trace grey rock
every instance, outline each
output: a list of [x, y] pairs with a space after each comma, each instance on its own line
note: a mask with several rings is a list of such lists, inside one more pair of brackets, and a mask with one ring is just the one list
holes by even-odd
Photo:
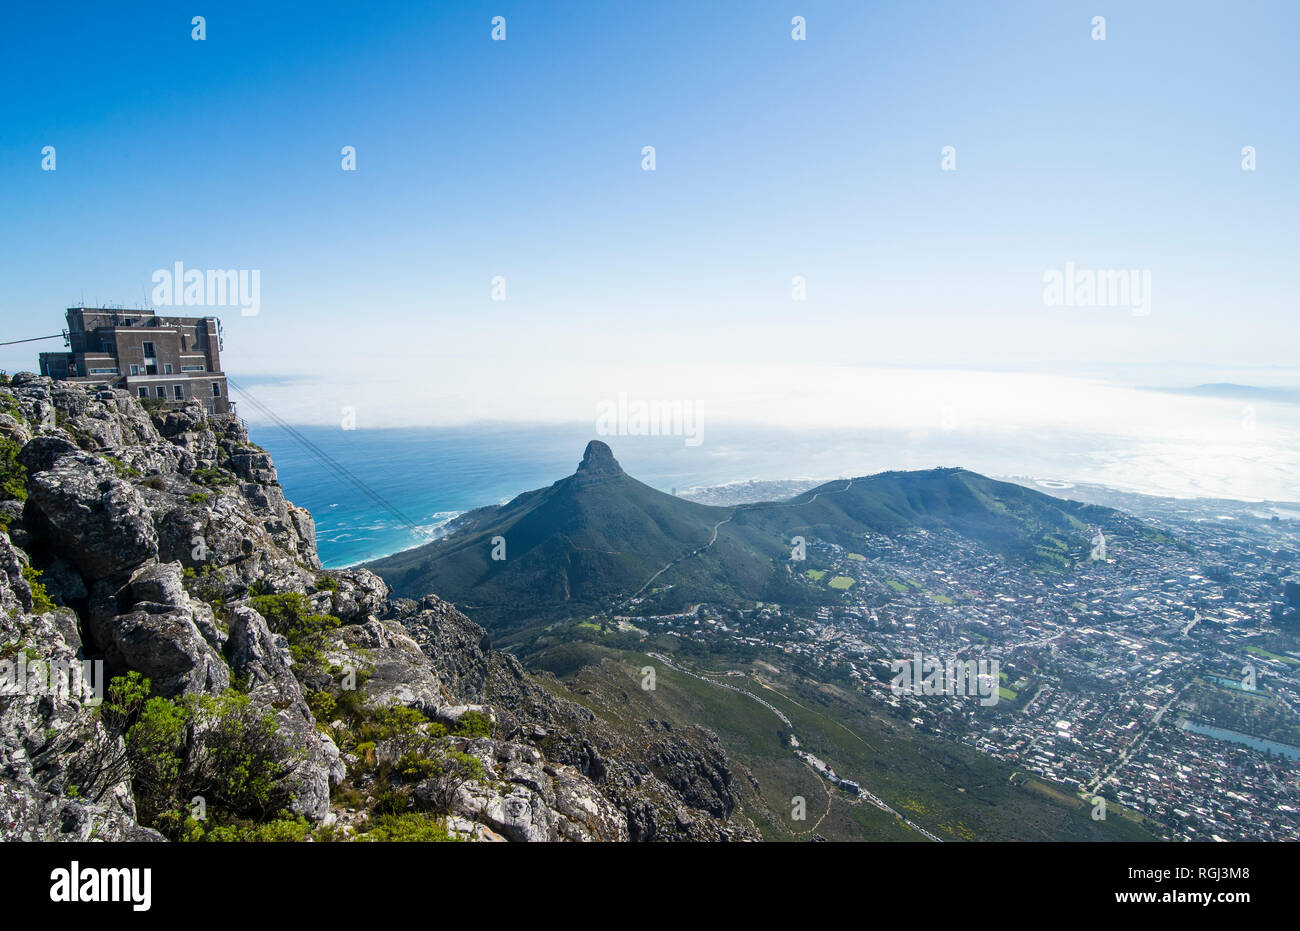
[[440, 707], [451, 703], [451, 694], [439, 679], [434, 665], [401, 625], [391, 621], [371, 620], [364, 624], [340, 627], [326, 654], [326, 661], [333, 666], [367, 671], [369, 675], [361, 685], [360, 690], [366, 707], [379, 708], [397, 705], [415, 708], [430, 714]]
[[23, 446], [18, 455], [18, 461], [32, 473], [44, 472], [53, 467], [63, 456], [79, 454], [80, 448], [68, 439], [59, 435], [41, 435], [33, 438]]
[[190, 600], [184, 589], [183, 580], [183, 571], [180, 561], [168, 563], [151, 562], [137, 569], [130, 578], [128, 584], [135, 602], [151, 602], [178, 607], [188, 606]]
[[50, 469], [30, 477], [27, 511], [46, 532], [52, 549], [72, 562], [85, 577], [108, 578], [135, 567], [158, 554], [158, 539], [144, 501], [133, 486], [115, 477], [109, 464], [88, 454], [62, 456]]
[[110, 668], [135, 670], [151, 679], [155, 692], [166, 697], [199, 693], [218, 694], [230, 686], [229, 671], [223, 659], [201, 634], [189, 609], [145, 603], [130, 612], [92, 623], [91, 635], [104, 654]]
[[[539, 751], [530, 747], [483, 738], [457, 741], [458, 749], [481, 760], [489, 778], [464, 783], [455, 794], [452, 814], [482, 821], [509, 840], [525, 842], [582, 841], [627, 841], [628, 834], [625, 816], [605, 798], [591, 781], [570, 767], [548, 763]], [[416, 786], [415, 799], [428, 802], [436, 795], [436, 789], [428, 782]]]

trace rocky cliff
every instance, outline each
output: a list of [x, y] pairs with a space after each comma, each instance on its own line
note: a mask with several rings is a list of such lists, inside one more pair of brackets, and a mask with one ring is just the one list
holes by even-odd
[[386, 584], [368, 570], [322, 570], [310, 514], [286, 501], [271, 460], [234, 417], [207, 417], [198, 405], [147, 407], [126, 393], [17, 374], [0, 394], [0, 840], [276, 839], [756, 840], [752, 827], [739, 814], [728, 761], [711, 733], [648, 722], [635, 740], [616, 732], [566, 694], [563, 683], [527, 673], [514, 657], [493, 650], [485, 631], [438, 597], [390, 600]]

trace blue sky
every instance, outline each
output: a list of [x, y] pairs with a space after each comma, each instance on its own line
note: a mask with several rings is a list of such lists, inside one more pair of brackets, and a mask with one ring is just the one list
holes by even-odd
[[[253, 318], [225, 308], [227, 370], [240, 377], [335, 375], [376, 417], [404, 405], [407, 420], [575, 419], [618, 391], [701, 398], [727, 365], [1024, 369], [1053, 374], [1179, 366], [1189, 381], [1294, 382], [1296, 293], [1300, 293], [1300, 129], [1295, 98], [1300, 7], [1293, 3], [847, 3], [791, 2], [567, 3], [321, 4], [289, 10], [265, 4], [8, 5], [0, 16], [0, 276], [5, 340], [56, 332], [70, 303], [147, 303], [155, 268], [260, 268], [263, 309]], [[1042, 275], [1071, 261], [1082, 267], [1151, 270], [1151, 315], [1109, 307], [1044, 307]], [[275, 406], [303, 423], [336, 420], [340, 397], [303, 381], [273, 394]], [[58, 345], [0, 347], [0, 369], [33, 368], [35, 352]], [[808, 301], [790, 301], [792, 276], [806, 276]], [[507, 41], [490, 41], [492, 16], [507, 17]], [[356, 146], [358, 171], [340, 170], [342, 146]], [[641, 171], [641, 146], [657, 147], [657, 171]], [[206, 14], [207, 40], [192, 41], [190, 17]], [[807, 41], [791, 41], [791, 16], [807, 18]], [[944, 145], [957, 147], [957, 171], [939, 169]], [[1107, 16], [1107, 40], [1090, 39], [1092, 16]], [[1258, 170], [1241, 171], [1242, 146], [1257, 148]], [[492, 277], [505, 276], [508, 300], [490, 301]], [[57, 147], [57, 171], [40, 170], [44, 145]]]

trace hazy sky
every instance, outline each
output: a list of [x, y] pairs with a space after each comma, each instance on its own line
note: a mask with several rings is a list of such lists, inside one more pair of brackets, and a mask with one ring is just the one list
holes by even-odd
[[[261, 313], [199, 308], [224, 317], [226, 369], [236, 377], [319, 376], [266, 387], [267, 401], [295, 422], [336, 422], [341, 405], [356, 405], [362, 425], [520, 418], [581, 420], [619, 390], [650, 397], [713, 399], [736, 418], [792, 417], [866, 387], [836, 372], [892, 366], [1093, 375], [1117, 372], [1141, 385], [1145, 365], [1158, 366], [1166, 381], [1294, 384], [1296, 294], [1300, 292], [1299, 6], [1295, 3], [901, 2], [565, 3], [251, 4], [8, 5], [0, 16], [0, 276], [5, 340], [57, 332], [71, 303], [148, 303], [155, 269], [259, 269]], [[1044, 304], [1044, 272], [1075, 267], [1150, 272], [1150, 311]], [[1108, 416], [1081, 389], [1050, 383], [1081, 404], [1052, 407], [1062, 423]], [[0, 348], [0, 368], [27, 369], [54, 343]], [[942, 381], [915, 390], [965, 395], [967, 387]], [[782, 390], [827, 387], [794, 406]], [[207, 12], [205, 41], [191, 39], [194, 13]], [[492, 16], [507, 17], [506, 41], [491, 41]], [[342, 147], [355, 146], [357, 171], [341, 170]], [[42, 171], [42, 147], [55, 146], [57, 170]], [[791, 300], [793, 277], [806, 278], [807, 301]], [[806, 18], [806, 41], [792, 40], [792, 16]], [[642, 171], [642, 148], [656, 147], [656, 171]], [[1255, 147], [1256, 171], [1242, 171], [1243, 146]], [[956, 171], [942, 170], [943, 147], [956, 148]], [[493, 277], [505, 278], [506, 301], [492, 301]], [[1095, 15], [1106, 16], [1106, 40], [1092, 39]]]

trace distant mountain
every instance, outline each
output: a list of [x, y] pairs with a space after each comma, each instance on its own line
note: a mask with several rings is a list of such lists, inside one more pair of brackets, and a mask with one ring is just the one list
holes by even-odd
[[1243, 385], [1232, 383], [1210, 383], [1190, 387], [1174, 388], [1149, 388], [1143, 389], [1168, 393], [1231, 400], [1288, 403], [1300, 403], [1300, 389], [1292, 388], [1264, 387]]
[[365, 564], [392, 585], [396, 594], [417, 597], [436, 590], [483, 623], [506, 628], [552, 618], [599, 612], [639, 594], [650, 602], [646, 609], [669, 611], [700, 601], [790, 600], [792, 581], [787, 568], [794, 536], [852, 547], [868, 533], [895, 534], [909, 529], [946, 530], [977, 543], [1008, 560], [1045, 569], [1061, 569], [1086, 552], [1091, 526], [1115, 527], [1131, 520], [1111, 509], [1067, 501], [960, 469], [894, 472], [827, 483], [786, 501], [716, 507], [689, 502], [656, 490], [625, 474], [604, 442], [591, 441], [576, 472], [546, 488], [524, 493], [504, 505], [474, 510], [459, 518], [446, 538]]
[[[713, 526], [730, 515], [731, 510], [692, 503], [655, 490], [625, 474], [604, 442], [590, 442], [575, 473], [546, 488], [527, 492], [500, 506], [483, 508], [461, 515], [445, 539], [369, 563], [400, 594], [417, 596], [436, 590], [488, 620], [547, 616], [557, 607], [598, 610], [610, 596], [636, 588], [669, 560], [709, 540]], [[492, 559], [494, 547], [505, 559]], [[495, 541], [504, 539], [504, 554]]]

